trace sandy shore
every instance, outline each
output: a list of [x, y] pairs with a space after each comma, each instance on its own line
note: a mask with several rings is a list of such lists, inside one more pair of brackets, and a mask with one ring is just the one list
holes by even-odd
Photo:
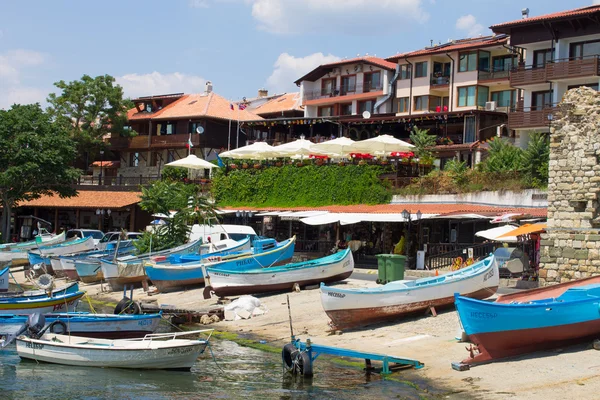
[[[450, 362], [463, 360], [467, 356], [466, 343], [459, 343], [455, 338], [458, 331], [458, 318], [456, 312], [451, 310], [439, 313], [437, 317], [426, 316], [408, 319], [399, 322], [372, 326], [359, 330], [344, 331], [340, 336], [329, 333], [328, 318], [321, 308], [319, 289], [289, 293], [293, 321], [294, 333], [303, 340], [310, 338], [315, 343], [417, 359], [425, 363], [425, 368], [417, 371], [399, 373], [428, 380], [432, 385], [454, 391], [466, 392], [481, 399], [560, 399], [569, 398], [592, 399], [597, 398], [600, 391], [600, 354], [588, 343], [573, 347], [546, 352], [540, 352], [506, 361], [472, 367], [470, 371], [458, 372], [451, 369]], [[283, 344], [289, 342], [290, 334], [286, 293], [258, 297], [268, 310], [266, 314], [247, 320], [223, 321], [212, 325], [215, 329], [254, 336], [272, 342]], [[216, 304], [216, 299], [204, 300], [202, 296], [202, 288], [149, 296], [140, 289], [134, 289], [134, 299], [139, 301], [156, 300], [158, 305], [169, 305], [192, 310], [205, 309]], [[80, 284], [93, 300], [116, 303], [122, 298], [122, 292], [102, 293], [99, 284], [91, 285]], [[377, 284], [362, 280], [350, 279], [342, 285], [349, 287], [365, 287]], [[20, 271], [14, 275], [19, 280], [24, 279]]]

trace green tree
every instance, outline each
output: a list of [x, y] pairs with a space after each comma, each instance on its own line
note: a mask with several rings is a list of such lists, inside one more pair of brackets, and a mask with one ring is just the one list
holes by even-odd
[[205, 222], [209, 223], [218, 217], [213, 204], [201, 194], [201, 188], [197, 185], [190, 185], [175, 181], [160, 180], [142, 189], [141, 208], [153, 214], [162, 214], [170, 216], [172, 211], [176, 211], [172, 217], [167, 218], [168, 223], [157, 227], [153, 233], [147, 232], [135, 245], [139, 252], [148, 252], [151, 244], [152, 251], [178, 246], [186, 242], [190, 232], [190, 225], [194, 223]]
[[62, 91], [59, 95], [52, 93], [47, 99], [50, 105], [48, 110], [57, 121], [65, 126], [76, 143], [80, 155], [91, 153], [92, 158], [96, 156], [97, 152], [103, 148], [103, 137], [109, 133], [116, 136], [130, 136], [136, 133], [127, 128], [127, 110], [133, 107], [133, 103], [123, 97], [123, 88], [115, 83], [115, 79], [111, 75], [98, 76], [93, 78], [85, 74], [81, 79], [69, 82], [60, 81], [53, 84]]
[[70, 166], [76, 156], [76, 149], [66, 129], [60, 124], [55, 122], [50, 115], [42, 110], [39, 104], [30, 105], [13, 105], [9, 110], [0, 110], [0, 203], [2, 207], [1, 228], [3, 240], [9, 240], [11, 231], [10, 216], [13, 208], [21, 201], [38, 198], [42, 195], [55, 193], [64, 198], [78, 194], [72, 186], [81, 172]]
[[482, 164], [481, 162], [481, 168], [486, 172], [496, 173], [517, 172], [521, 170], [523, 165], [523, 150], [509, 143], [506, 139], [494, 138], [488, 141], [489, 145], [488, 156]]
[[433, 155], [432, 148], [436, 145], [436, 141], [437, 137], [434, 135], [428, 135], [429, 130], [425, 129], [420, 129], [413, 125], [412, 131], [410, 135], [410, 139], [412, 143], [415, 147], [414, 151], [415, 155], [421, 159], [432, 159]]
[[550, 148], [548, 135], [537, 132], [531, 134], [529, 139], [528, 146], [523, 152], [522, 157], [522, 170], [524, 178], [529, 185], [536, 187], [545, 186], [548, 182]]
[[445, 163], [444, 169], [450, 176], [455, 184], [459, 186], [462, 186], [468, 183], [469, 178], [468, 175], [468, 169], [466, 161], [460, 161], [453, 159]]

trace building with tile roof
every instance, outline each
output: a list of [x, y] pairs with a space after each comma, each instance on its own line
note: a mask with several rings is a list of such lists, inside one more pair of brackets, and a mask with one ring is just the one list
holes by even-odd
[[[233, 148], [246, 144], [247, 136], [246, 131], [239, 128], [240, 123], [251, 120], [255, 121], [263, 118], [247, 110], [245, 105], [231, 102], [212, 91], [212, 82], [207, 82], [205, 92], [198, 94], [186, 94], [182, 93], [141, 97], [133, 100], [135, 107], [128, 111], [129, 125], [138, 135], [131, 138], [114, 137], [109, 140], [111, 150], [119, 154], [120, 166], [116, 176], [131, 177], [158, 177], [165, 164], [185, 157], [190, 153], [209, 160], [216, 157], [215, 153], [222, 149]], [[191, 142], [192, 148], [187, 147]]]
[[275, 96], [266, 102], [256, 107], [250, 109], [251, 112], [265, 119], [289, 117], [302, 117], [304, 114], [304, 108], [301, 104], [301, 97], [299, 92], [292, 93], [287, 93], [279, 96]]
[[529, 17], [529, 10], [525, 9], [521, 19], [494, 25], [490, 27], [496, 34], [510, 35], [510, 44], [519, 52], [521, 61], [510, 74], [510, 85], [519, 91], [518, 99], [513, 111], [509, 113], [508, 126], [516, 132], [517, 142], [523, 145], [527, 143], [531, 132], [549, 132], [554, 118], [558, 111], [557, 105], [563, 97], [567, 90], [584, 85], [598, 90], [600, 81], [600, 4], [560, 12]]

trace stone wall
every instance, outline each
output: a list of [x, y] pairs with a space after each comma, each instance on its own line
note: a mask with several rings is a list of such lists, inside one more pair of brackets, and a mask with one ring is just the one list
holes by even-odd
[[542, 236], [539, 278], [542, 285], [550, 285], [600, 274], [600, 205], [599, 201], [600, 185], [600, 93], [589, 88], [583, 87], [567, 91], [560, 106], [559, 118], [553, 122], [551, 130], [548, 196], [548, 232]]

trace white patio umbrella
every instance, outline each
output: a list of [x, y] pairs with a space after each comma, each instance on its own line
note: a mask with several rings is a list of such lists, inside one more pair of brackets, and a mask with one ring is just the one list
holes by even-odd
[[350, 146], [356, 142], [346, 137], [341, 137], [334, 139], [316, 144], [312, 147], [318, 151], [336, 154], [340, 156], [346, 156], [349, 152]]
[[[217, 166], [203, 159], [198, 158], [196, 155], [191, 154], [186, 157], [169, 163], [165, 164], [165, 166], [179, 167], [183, 168], [187, 168], [188, 170], [205, 170], [207, 169], [211, 170]], [[189, 177], [189, 171], [188, 172]]]
[[348, 147], [348, 152], [353, 153], [368, 153], [372, 155], [377, 155], [388, 154], [392, 152], [403, 152], [408, 151], [414, 147], [413, 145], [401, 140], [397, 139], [390, 135], [381, 135], [376, 137], [360, 141], [357, 141]]
[[490, 240], [502, 242], [508, 242], [512, 243], [517, 242], [517, 236], [502, 236], [507, 233], [512, 231], [517, 227], [513, 225], [504, 225], [498, 227], [476, 232], [475, 235]]
[[291, 157], [297, 155], [301, 157], [307, 156], [311, 154], [328, 155], [326, 152], [322, 152], [315, 148], [315, 144], [308, 140], [304, 139], [298, 139], [298, 140], [273, 147], [276, 153], [276, 157]]
[[263, 160], [269, 158], [274, 158], [276, 153], [273, 146], [271, 146], [265, 142], [255, 142], [255, 143], [232, 150], [224, 152], [218, 155], [223, 158], [244, 159]]

